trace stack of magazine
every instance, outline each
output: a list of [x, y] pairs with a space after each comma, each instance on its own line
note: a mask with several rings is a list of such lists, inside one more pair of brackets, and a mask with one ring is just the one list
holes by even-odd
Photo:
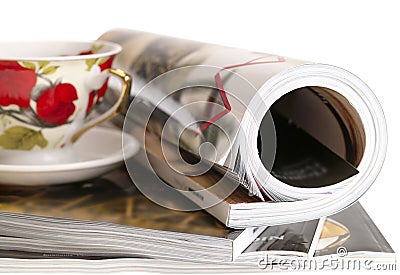
[[[110, 270], [186, 271], [190, 269], [201, 271], [232, 271], [298, 268], [331, 268], [333, 260], [342, 260], [357, 259], [361, 262], [355, 268], [364, 268], [369, 269], [384, 264], [395, 268], [395, 254], [383, 236], [359, 203], [353, 205], [345, 210], [330, 217], [290, 224], [265, 227], [255, 227], [237, 230], [228, 228], [204, 210], [190, 212], [176, 211], [157, 205], [145, 197], [136, 189], [124, 166], [99, 178], [82, 182], [36, 187], [0, 186], [0, 267], [11, 272], [21, 268], [20, 263], [24, 263], [22, 268], [28, 271], [49, 269], [53, 270], [68, 271], [80, 268]], [[165, 192], [151, 182], [156, 182], [148, 172], [144, 170], [138, 171], [139, 176], [150, 183], [149, 188], [165, 197]], [[179, 193], [172, 197], [171, 204], [189, 204], [193, 203]], [[303, 266], [310, 264], [316, 265], [312, 267]], [[176, 200], [176, 196], [181, 196], [181, 200]]]

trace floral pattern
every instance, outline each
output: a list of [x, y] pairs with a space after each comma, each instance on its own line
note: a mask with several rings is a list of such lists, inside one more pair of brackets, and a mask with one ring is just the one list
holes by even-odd
[[22, 108], [28, 108], [30, 104], [30, 95], [31, 91], [35, 85], [37, 79], [35, 71], [28, 68], [22, 67], [18, 62], [14, 61], [0, 61], [0, 106], [8, 106], [14, 104]]
[[[9, 115], [22, 122], [36, 126], [44, 126], [48, 127], [61, 125], [67, 123], [68, 119], [73, 113], [75, 109], [73, 102], [78, 99], [77, 91], [73, 85], [69, 83], [61, 83], [60, 80], [53, 81], [47, 76], [55, 73], [59, 67], [50, 65], [50, 62], [30, 62], [26, 61], [19, 63], [16, 61], [0, 61], [0, 113]], [[16, 105], [19, 109], [2, 109], [10, 105]], [[36, 112], [32, 107], [31, 103], [36, 101]], [[39, 79], [44, 80], [44, 83], [37, 84]], [[26, 116], [29, 112], [30, 116]]]
[[[90, 71], [94, 71], [97, 69], [99, 74], [100, 73], [110, 68], [111, 68], [112, 63], [114, 58], [114, 56], [110, 56], [112, 57], [97, 59], [90, 59], [86, 60], [87, 70]], [[92, 109], [94, 105], [100, 103], [105, 95], [106, 91], [108, 87], [108, 79], [106, 79], [106, 81], [102, 84], [100, 88], [97, 89], [90, 92], [88, 104], [86, 112], [88, 115]], [[85, 51], [80, 53], [80, 55], [87, 55], [91, 54], [96, 53], [101, 49], [101, 46], [96, 47], [94, 46], [91, 50]]]
[[37, 114], [40, 119], [50, 124], [62, 125], [66, 123], [69, 117], [73, 114], [75, 110], [75, 106], [72, 102], [78, 99], [77, 91], [74, 86], [68, 83], [63, 83], [50, 87], [41, 94], [37, 100]]
[[[50, 75], [54, 75], [60, 68], [49, 61], [0, 61], [0, 120], [3, 125], [3, 130], [0, 136], [0, 147], [7, 149], [30, 150], [37, 146], [41, 148], [48, 146], [48, 142], [42, 132], [43, 129], [54, 128], [71, 122], [73, 114], [77, 111], [76, 102], [78, 95], [77, 89], [70, 83], [61, 81], [63, 80]], [[108, 78], [104, 76], [97, 78], [87, 78], [90, 79], [99, 79], [93, 85], [89, 85], [93, 90], [88, 90], [88, 103], [86, 107], [86, 116], [91, 112], [96, 104], [101, 102], [106, 92], [108, 84]], [[85, 59], [86, 69], [92, 76], [99, 76], [104, 71], [110, 68], [113, 60], [113, 56], [102, 58], [91, 58]], [[80, 53], [80, 55], [88, 55], [96, 53], [102, 49], [103, 45], [93, 45], [91, 49]], [[10, 118], [20, 123], [10, 124]]]
[[32, 62], [24, 61], [20, 62], [14, 61], [0, 61], [0, 115], [7, 116], [12, 118], [24, 124], [5, 129], [0, 137], [0, 147], [7, 149], [30, 150], [36, 146], [44, 148], [48, 143], [41, 130], [38, 131], [24, 125], [30, 125], [40, 129], [56, 127], [68, 123], [68, 120], [75, 111], [75, 106], [73, 102], [78, 99], [78, 94], [74, 86], [69, 83], [63, 83], [59, 80], [53, 81], [48, 76], [55, 73], [58, 69], [58, 66], [54, 66], [46, 61]]

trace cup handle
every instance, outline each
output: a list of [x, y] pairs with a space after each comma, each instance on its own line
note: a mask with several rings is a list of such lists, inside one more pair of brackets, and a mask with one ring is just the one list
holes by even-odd
[[121, 79], [123, 84], [122, 86], [121, 93], [116, 103], [108, 110], [106, 112], [84, 124], [82, 128], [72, 135], [71, 142], [73, 143], [82, 135], [88, 130], [112, 118], [120, 112], [125, 108], [128, 101], [132, 83], [132, 79], [130, 75], [124, 71], [119, 69], [110, 68], [107, 72]]

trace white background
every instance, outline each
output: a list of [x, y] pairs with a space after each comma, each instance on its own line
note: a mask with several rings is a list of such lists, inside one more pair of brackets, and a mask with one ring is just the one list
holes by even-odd
[[388, 151], [384, 166], [377, 180], [361, 201], [363, 205], [395, 250], [400, 252], [400, 225], [399, 221], [400, 205], [400, 182], [399, 178], [400, 166], [400, 52], [400, 5], [393, 1], [288, 1], [284, 0], [274, 1], [152, 1], [148, 0], [136, 1], [86, 1], [82, 0], [56, 1], [13, 1], [9, 0], [0, 2], [0, 39], [5, 41], [22, 40], [95, 40], [104, 32], [112, 28], [123, 27], [159, 33], [208, 42], [254, 50], [339, 66], [351, 71], [365, 81], [372, 89], [379, 99], [386, 115], [389, 135]]

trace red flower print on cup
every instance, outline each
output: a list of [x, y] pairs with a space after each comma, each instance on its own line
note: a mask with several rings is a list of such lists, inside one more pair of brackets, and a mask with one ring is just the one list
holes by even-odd
[[[99, 103], [105, 95], [108, 87], [108, 77], [101, 87], [97, 90], [91, 91], [89, 96], [89, 100], [86, 113], [89, 113], [95, 103]], [[99, 65], [100, 68], [100, 72], [102, 72], [107, 69], [111, 68], [112, 63], [113, 61], [113, 57], [111, 57], [108, 59], [103, 63]], [[95, 97], [97, 94], [97, 98], [95, 100]]]
[[[97, 96], [98, 94], [97, 101], [98, 103], [102, 97], [103, 98], [106, 92], [108, 85], [108, 79], [107, 79], [102, 86], [98, 91]], [[99, 65], [101, 71], [103, 71], [107, 69], [111, 68], [114, 57], [111, 57], [108, 59], [103, 63]]]
[[78, 99], [77, 91], [74, 86], [68, 83], [62, 83], [51, 87], [46, 90], [41, 94], [37, 100], [36, 105], [37, 114], [39, 118], [47, 123], [52, 124], [61, 125], [66, 123], [69, 117], [73, 114], [75, 110], [75, 106], [72, 102]]
[[[96, 90], [91, 91], [89, 95], [89, 99], [86, 112], [88, 114], [91, 110], [92, 109], [94, 104], [101, 102], [102, 98], [105, 96], [108, 86], [108, 77], [101, 86], [101, 87]], [[95, 70], [96, 72], [96, 67], [94, 66], [97, 66], [97, 72], [95, 73], [100, 73], [110, 68], [111, 68], [112, 63], [114, 58], [114, 55], [106, 60], [98, 60], [93, 66], [92, 64], [91, 70]], [[92, 51], [88, 51], [80, 53], [80, 55], [92, 54]]]
[[12, 104], [16, 104], [21, 108], [28, 108], [30, 105], [30, 94], [33, 87], [35, 86], [37, 79], [35, 71], [27, 68], [22, 67], [18, 62], [14, 61], [0, 61], [0, 106], [8, 106]]

